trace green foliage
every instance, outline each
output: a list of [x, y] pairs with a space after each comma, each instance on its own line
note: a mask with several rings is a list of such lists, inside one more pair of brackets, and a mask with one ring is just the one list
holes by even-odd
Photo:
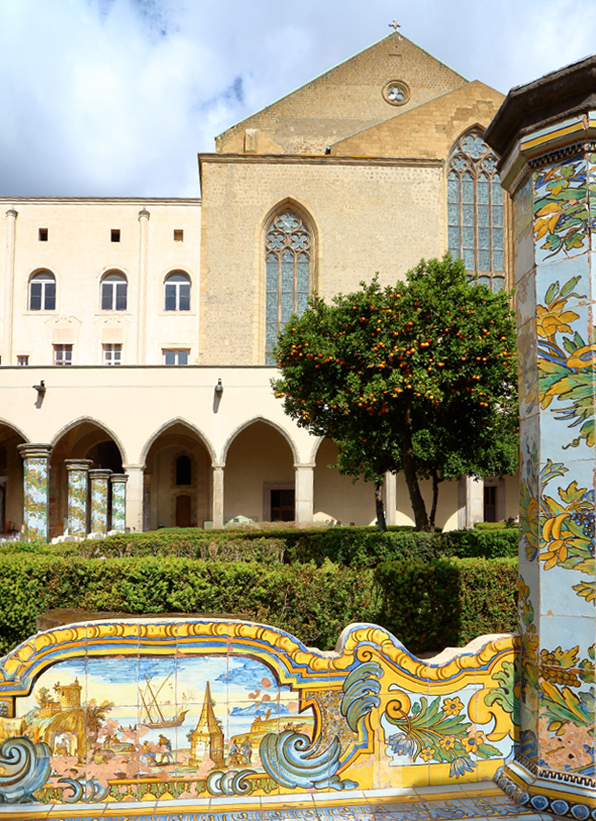
[[[0, 555], [0, 656], [36, 632], [36, 617], [50, 609], [75, 607], [96, 611], [118, 611], [131, 614], [164, 613], [230, 614], [283, 628], [310, 645], [332, 650], [344, 626], [352, 622], [373, 622], [393, 631], [412, 652], [461, 644], [483, 633], [515, 630], [516, 560], [456, 559], [433, 558], [430, 562], [407, 558], [407, 546], [402, 546], [404, 559], [380, 564], [376, 572], [356, 555], [351, 567], [329, 561], [285, 564], [194, 559], [182, 557], [149, 555], [124, 558], [88, 558], [21, 552]], [[379, 557], [383, 548], [390, 557], [391, 541], [378, 541]], [[409, 537], [413, 534], [394, 534], [387, 537]], [[433, 538], [424, 533], [428, 548]]]
[[439, 482], [466, 474], [480, 477], [513, 472], [517, 469], [517, 412], [515, 350], [515, 330], [506, 294], [492, 294], [487, 287], [468, 283], [462, 261], [453, 262], [448, 255], [441, 261], [422, 262], [407, 274], [407, 280], [382, 289], [376, 278], [356, 293], [335, 296], [331, 305], [314, 296], [302, 318], [293, 317], [279, 337], [276, 353], [282, 377], [272, 383], [277, 397], [283, 399], [284, 411], [313, 434], [331, 437], [339, 447], [338, 465], [340, 472], [380, 483], [384, 473], [404, 470], [418, 529], [430, 529], [418, 480], [431, 477], [436, 490]]
[[513, 559], [457, 559], [451, 558], [424, 563], [417, 561], [398, 561], [383, 563], [376, 568], [375, 575], [384, 592], [383, 607], [383, 625], [392, 632], [413, 652], [464, 644], [480, 635], [499, 632], [513, 632], [517, 630], [517, 562]]
[[412, 527], [390, 527], [387, 533], [382, 533], [370, 527], [340, 527], [255, 531], [204, 531], [197, 529], [165, 529], [144, 533], [118, 534], [102, 540], [48, 545], [39, 543], [13, 542], [0, 547], [0, 556], [21, 552], [77, 558], [167, 556], [220, 561], [254, 561], [268, 563], [314, 562], [319, 566], [327, 560], [348, 566], [361, 567], [374, 567], [380, 562], [400, 558], [415, 558], [426, 562], [441, 556], [474, 557], [516, 557], [518, 549], [517, 529], [464, 530], [430, 534], [417, 532]]

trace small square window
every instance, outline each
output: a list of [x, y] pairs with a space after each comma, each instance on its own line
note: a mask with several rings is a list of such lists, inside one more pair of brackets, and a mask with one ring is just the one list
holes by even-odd
[[40, 241], [48, 241], [48, 228], [39, 228], [38, 235], [39, 242]]
[[163, 364], [168, 365], [188, 365], [190, 349], [163, 349]]
[[54, 364], [60, 366], [68, 366], [72, 365], [73, 344], [56, 344], [54, 347]]
[[184, 233], [183, 229], [174, 229], [174, 241], [181, 242], [184, 240]]
[[111, 242], [120, 242], [120, 229], [111, 229]]
[[122, 364], [122, 344], [103, 344], [103, 364], [107, 366], [117, 366]]
[[17, 365], [20, 366], [28, 366], [29, 364], [29, 355], [18, 355], [17, 358]]

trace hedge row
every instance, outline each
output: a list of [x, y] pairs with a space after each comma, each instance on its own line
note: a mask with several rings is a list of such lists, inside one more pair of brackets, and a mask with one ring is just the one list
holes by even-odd
[[386, 627], [415, 652], [465, 644], [479, 634], [515, 630], [517, 577], [516, 562], [510, 559], [440, 559], [427, 562], [403, 560], [381, 564], [375, 571], [366, 567], [348, 567], [325, 561], [320, 567], [313, 563], [280, 564], [192, 559], [181, 557], [86, 558], [17, 552], [0, 554], [0, 656], [37, 631], [35, 618], [49, 609], [71, 607], [138, 614], [158, 613], [239, 614], [243, 617], [283, 628], [309, 645], [331, 650], [344, 627], [351, 622], [371, 622]]
[[312, 561], [320, 567], [326, 561], [353, 567], [375, 567], [381, 562], [399, 559], [433, 560], [439, 557], [484, 558], [517, 557], [517, 528], [464, 530], [430, 534], [417, 532], [411, 529], [395, 529], [383, 534], [372, 528], [335, 528], [304, 530], [293, 529], [261, 531], [205, 531], [194, 529], [167, 529], [137, 534], [117, 534], [104, 540], [34, 546], [24, 543], [9, 543], [0, 547], [0, 553], [31, 552], [67, 557], [115, 557], [170, 556], [207, 560], [277, 562], [291, 564], [297, 561], [304, 563]]

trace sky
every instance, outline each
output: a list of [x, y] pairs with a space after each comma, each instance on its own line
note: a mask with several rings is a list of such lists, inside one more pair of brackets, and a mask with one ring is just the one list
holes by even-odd
[[215, 135], [388, 35], [392, 19], [401, 23], [401, 33], [470, 80], [478, 79], [503, 92], [587, 56], [596, 50], [596, 0], [503, 0], [491, 3], [462, 0], [303, 0], [294, 3], [265, 0], [0, 0], [0, 196], [78, 196], [199, 197], [196, 153], [213, 151]]

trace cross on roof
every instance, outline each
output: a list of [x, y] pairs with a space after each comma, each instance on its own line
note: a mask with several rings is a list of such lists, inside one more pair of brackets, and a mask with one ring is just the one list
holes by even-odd
[[395, 33], [397, 33], [398, 29], [401, 28], [401, 24], [398, 23], [396, 19], [394, 19], [390, 24], [389, 22], [389, 27], [393, 28]]

